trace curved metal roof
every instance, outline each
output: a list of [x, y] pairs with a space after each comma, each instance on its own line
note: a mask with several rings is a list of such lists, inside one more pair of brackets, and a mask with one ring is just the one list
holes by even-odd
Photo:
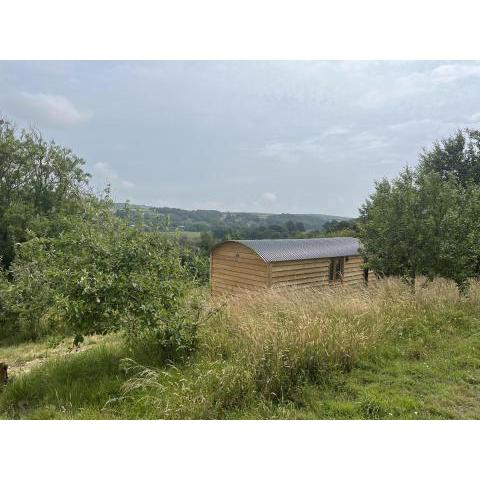
[[228, 240], [245, 245], [256, 253], [267, 263], [271, 262], [312, 259], [359, 255], [359, 251], [360, 243], [358, 239], [350, 237], [333, 237], [329, 238], [299, 239], [247, 240]]

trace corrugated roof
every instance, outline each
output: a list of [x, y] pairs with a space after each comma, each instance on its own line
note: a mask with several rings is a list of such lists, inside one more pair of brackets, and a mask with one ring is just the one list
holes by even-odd
[[333, 237], [329, 238], [299, 239], [248, 240], [231, 240], [244, 245], [251, 249], [261, 257], [266, 262], [271, 262], [325, 258], [341, 256], [351, 256], [359, 254], [360, 243], [358, 239], [350, 237]]

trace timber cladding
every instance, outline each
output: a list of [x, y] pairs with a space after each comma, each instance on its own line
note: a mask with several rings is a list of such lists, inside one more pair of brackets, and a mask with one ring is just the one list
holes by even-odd
[[[259, 291], [267, 288], [290, 287], [319, 287], [339, 283], [351, 285], [364, 283], [366, 279], [362, 258], [358, 252], [358, 241], [354, 239], [330, 239], [308, 239], [227, 241], [214, 247], [211, 253], [210, 273], [211, 289], [213, 295], [241, 293], [247, 291]], [[329, 255], [319, 258], [301, 258], [310, 256]]]
[[239, 243], [233, 242], [226, 242], [213, 249], [211, 256], [211, 283], [212, 293], [216, 294], [229, 293], [237, 293], [243, 290], [256, 290], [266, 288], [268, 283], [268, 265], [257, 254], [247, 247]]

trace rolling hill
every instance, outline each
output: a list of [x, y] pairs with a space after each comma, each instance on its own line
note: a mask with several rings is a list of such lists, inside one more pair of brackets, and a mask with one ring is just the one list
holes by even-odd
[[[161, 207], [154, 207], [142, 205], [131, 205], [130, 207], [141, 215], [148, 226], [162, 228], [169, 217], [170, 228], [193, 232], [212, 231], [221, 228], [249, 228], [268, 227], [274, 225], [283, 225], [289, 222], [302, 223], [306, 230], [321, 230], [326, 223], [332, 220], [347, 220], [346, 217], [335, 216], [322, 214], [277, 214], [242, 212], [223, 212], [215, 210], [186, 210], [177, 208]], [[124, 204], [116, 204], [119, 214], [124, 210]]]

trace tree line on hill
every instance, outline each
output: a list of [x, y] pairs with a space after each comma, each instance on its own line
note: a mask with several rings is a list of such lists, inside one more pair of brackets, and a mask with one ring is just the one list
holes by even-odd
[[[226, 238], [233, 235], [246, 235], [249, 231], [253, 235], [263, 236], [262, 232], [267, 232], [276, 238], [280, 235], [296, 233], [306, 231], [322, 231], [324, 226], [331, 221], [341, 221], [345, 218], [319, 214], [272, 214], [241, 212], [224, 212], [213, 210], [185, 210], [176, 208], [158, 207], [151, 207], [140, 205], [131, 205], [130, 208], [135, 210], [142, 218], [145, 228], [153, 230], [177, 230], [189, 232], [210, 232], [217, 238]], [[117, 207], [119, 216], [126, 216], [125, 203], [120, 203]]]
[[358, 232], [357, 221], [355, 218], [350, 220], [331, 220], [325, 223], [321, 230], [313, 230], [307, 231], [302, 222], [297, 222], [289, 221], [283, 225], [276, 224], [265, 227], [244, 228], [233, 231], [229, 230], [206, 232], [201, 232], [198, 240], [189, 240], [185, 237], [185, 242], [190, 242], [194, 245], [201, 247], [202, 251], [209, 252], [214, 245], [222, 241], [232, 239], [271, 239], [294, 238], [315, 238], [329, 236], [357, 236]]

